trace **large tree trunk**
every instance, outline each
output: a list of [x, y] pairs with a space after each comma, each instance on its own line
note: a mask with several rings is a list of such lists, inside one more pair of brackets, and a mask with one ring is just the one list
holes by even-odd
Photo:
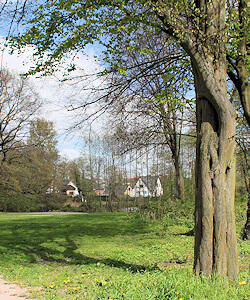
[[191, 33], [182, 41], [182, 46], [190, 56], [192, 62], [196, 95], [197, 123], [196, 170], [195, 229], [194, 270], [197, 275], [202, 273], [208, 276], [215, 274], [227, 277], [236, 280], [238, 273], [238, 262], [234, 206], [236, 164], [235, 157], [236, 113], [231, 103], [227, 98], [226, 75], [225, 14], [225, 1], [204, 1], [196, 0], [196, 4], [206, 16], [206, 20], [201, 18], [199, 25], [201, 30], [206, 36], [196, 36]]
[[[194, 66], [195, 83], [197, 100], [197, 126], [196, 167], [196, 193], [195, 216], [195, 229], [194, 270], [197, 275], [203, 273], [207, 276], [214, 274], [227, 275], [232, 279], [236, 280], [238, 273], [238, 262], [234, 208], [236, 160], [235, 149], [235, 129], [236, 127], [235, 114], [231, 104], [227, 99], [223, 81], [223, 69], [212, 74], [216, 76], [221, 73], [220, 89], [216, 91], [211, 89], [209, 78], [204, 79]], [[220, 97], [224, 95], [224, 101], [215, 101], [216, 96]]]

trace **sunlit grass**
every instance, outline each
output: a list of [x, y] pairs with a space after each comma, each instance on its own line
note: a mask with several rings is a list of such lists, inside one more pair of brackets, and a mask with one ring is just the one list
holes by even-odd
[[89, 300], [102, 299], [221, 299], [248, 299], [249, 293], [249, 242], [244, 242], [239, 239], [239, 262], [241, 269], [238, 284], [230, 282], [217, 278], [210, 280], [195, 277], [192, 272], [194, 238], [192, 234], [193, 225], [191, 220], [165, 220], [161, 222], [146, 222], [125, 213], [105, 213], [107, 214], [54, 215], [41, 217], [24, 214], [0, 214], [1, 237], [0, 244], [0, 274], [3, 274], [5, 279], [30, 288], [30, 297], [37, 299], [85, 299]]

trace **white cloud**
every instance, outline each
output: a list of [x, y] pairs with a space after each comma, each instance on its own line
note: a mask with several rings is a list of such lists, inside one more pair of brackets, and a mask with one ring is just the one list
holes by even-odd
[[72, 160], [79, 157], [80, 153], [80, 152], [74, 149], [62, 149], [59, 153], [61, 156], [66, 158], [67, 159]]

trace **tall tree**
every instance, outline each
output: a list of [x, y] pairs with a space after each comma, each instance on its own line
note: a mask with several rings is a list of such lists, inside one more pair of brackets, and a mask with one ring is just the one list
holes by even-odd
[[31, 121], [30, 130], [30, 135], [28, 139], [28, 146], [25, 152], [24, 159], [21, 163], [23, 167], [23, 171], [25, 174], [21, 180], [22, 182], [22, 188], [24, 193], [31, 193], [41, 195], [45, 195], [48, 190], [53, 184], [53, 177], [55, 168], [55, 164], [58, 158], [58, 150], [56, 149], [57, 141], [56, 137], [56, 133], [53, 122], [48, 121], [44, 119], [38, 119]]
[[[28, 133], [28, 125], [34, 115], [41, 106], [41, 101], [36, 93], [28, 83], [28, 79], [23, 79], [19, 76], [13, 74], [9, 71], [3, 69], [0, 73], [0, 161], [8, 161], [7, 153], [16, 148], [24, 146], [21, 142]], [[13, 159], [14, 155], [10, 155], [8, 159]]]
[[[120, 152], [154, 145], [165, 144], [166, 151], [170, 150], [175, 171], [176, 181], [176, 188], [179, 199], [184, 200], [184, 180], [180, 156], [181, 152], [180, 146], [183, 128], [188, 122], [184, 120], [185, 109], [192, 101], [184, 98], [190, 88], [189, 84], [190, 70], [189, 59], [185, 53], [170, 40], [166, 43], [166, 35], [162, 33], [157, 35], [153, 32], [148, 32], [147, 36], [140, 36], [132, 42], [136, 45], [140, 44], [142, 51], [131, 51], [132, 47], [124, 46], [127, 36], [121, 41], [120, 50], [123, 54], [123, 58], [122, 67], [124, 71], [113, 76], [112, 87], [121, 85], [121, 89], [116, 89], [114, 96], [116, 99], [111, 106], [111, 118], [113, 114], [113, 125], [118, 126], [116, 134], [117, 138], [121, 140], [123, 146]], [[117, 64], [120, 60], [120, 55], [118, 55]]]
[[[69, 51], [81, 51], [86, 44], [98, 40], [109, 49], [111, 54], [115, 52], [116, 43], [120, 42], [118, 38], [123, 32], [130, 33], [128, 45], [133, 38], [135, 32], [142, 29], [141, 24], [147, 24], [157, 31], [162, 31], [174, 38], [190, 57], [192, 64], [196, 96], [197, 123], [196, 168], [196, 200], [195, 223], [195, 250], [194, 269], [196, 274], [203, 273], [208, 276], [214, 273], [236, 279], [238, 271], [234, 208], [235, 174], [235, 130], [237, 114], [232, 104], [227, 97], [226, 77], [227, 73], [227, 57], [232, 67], [233, 82], [237, 87], [243, 105], [246, 118], [249, 122], [250, 111], [246, 53], [248, 44], [249, 22], [247, 1], [243, 0], [226, 2], [225, 0], [203, 1], [198, 0], [190, 1], [139, 0], [135, 1], [86, 1], [82, 3], [74, 1], [48, 1], [38, 8], [28, 26], [27, 32], [18, 38], [19, 44], [33, 44], [37, 47], [38, 63], [32, 72], [52, 70], [58, 61]], [[227, 30], [226, 21], [230, 19], [229, 15], [240, 24], [237, 37], [233, 38]], [[47, 50], [45, 65], [40, 62]], [[228, 49], [233, 49], [234, 57], [230, 56]], [[232, 13], [228, 8], [234, 8]]]

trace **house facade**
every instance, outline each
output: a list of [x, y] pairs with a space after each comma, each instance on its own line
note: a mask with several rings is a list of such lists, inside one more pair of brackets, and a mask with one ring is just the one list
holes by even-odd
[[64, 190], [65, 195], [72, 197], [75, 197], [79, 195], [79, 192], [77, 186], [75, 185], [74, 184], [72, 181], [70, 181], [66, 184], [66, 188]]
[[134, 186], [133, 191], [133, 197], [159, 197], [163, 194], [163, 190], [160, 178], [157, 176], [140, 176]]
[[134, 178], [129, 178], [125, 179], [127, 187], [126, 192], [125, 194], [130, 196], [133, 197], [160, 197], [163, 193], [163, 189], [160, 178], [159, 176], [152, 176], [148, 175], [150, 176], [141, 176]]
[[101, 187], [95, 187], [94, 189], [94, 193], [99, 196], [102, 196], [103, 195], [105, 190], [104, 187], [100, 186]]

